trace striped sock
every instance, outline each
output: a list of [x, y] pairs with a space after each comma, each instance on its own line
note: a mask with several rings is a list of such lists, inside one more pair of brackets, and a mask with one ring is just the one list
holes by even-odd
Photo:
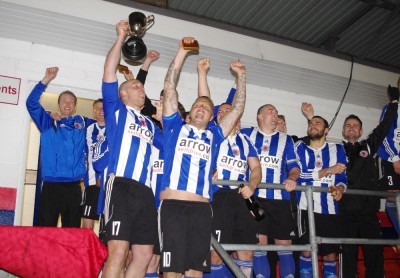
[[337, 276], [336, 265], [336, 261], [325, 260], [323, 264], [323, 277], [326, 278], [336, 278]]
[[253, 260], [253, 271], [255, 275], [255, 278], [269, 278], [270, 276], [270, 269], [269, 264], [267, 258], [267, 252], [265, 251], [254, 251]]
[[280, 277], [285, 278], [294, 278], [295, 272], [295, 265], [292, 251], [279, 251], [276, 253], [278, 253], [280, 264]]

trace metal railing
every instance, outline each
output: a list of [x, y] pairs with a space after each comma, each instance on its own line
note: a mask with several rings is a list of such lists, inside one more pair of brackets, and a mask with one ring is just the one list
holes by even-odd
[[[221, 244], [212, 236], [211, 244], [214, 249], [220, 256], [236, 277], [246, 277], [230, 256], [226, 251], [248, 250], [279, 251], [310, 251], [311, 253], [313, 276], [315, 278], [319, 278], [318, 257], [318, 244], [358, 244], [389, 245], [400, 245], [400, 240], [369, 239], [347, 238], [328, 238], [316, 236], [315, 229], [314, 211], [313, 204], [313, 192], [329, 192], [328, 188], [309, 186], [296, 186], [294, 190], [299, 191], [304, 191], [307, 199], [307, 206], [309, 233], [309, 244], [303, 245], [276, 245], [244, 244]], [[395, 197], [395, 201], [398, 215], [398, 220], [400, 224], [400, 192], [374, 191], [347, 189], [344, 194], [369, 196], [388, 197]], [[264, 189], [273, 189], [284, 190], [284, 186], [279, 184], [267, 183], [261, 183], [257, 188]], [[238, 186], [243, 182], [237, 181], [217, 180], [214, 184]]]

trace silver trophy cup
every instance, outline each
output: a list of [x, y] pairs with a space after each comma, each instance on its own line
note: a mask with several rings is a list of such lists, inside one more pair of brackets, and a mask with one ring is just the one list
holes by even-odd
[[135, 62], [136, 64], [140, 64], [140, 60], [146, 56], [147, 52], [147, 48], [142, 39], [146, 31], [153, 26], [154, 22], [154, 16], [152, 15], [146, 17], [143, 13], [139, 12], [134, 12], [129, 15], [130, 37], [124, 44], [122, 48], [122, 52], [124, 56], [127, 60]]

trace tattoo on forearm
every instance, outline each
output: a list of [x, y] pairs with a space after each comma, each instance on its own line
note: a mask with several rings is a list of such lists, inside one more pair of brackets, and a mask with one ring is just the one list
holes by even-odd
[[170, 65], [165, 78], [164, 85], [170, 88], [176, 88], [176, 87], [178, 83], [181, 70], [182, 69], [176, 69], [175, 66], [175, 62], [173, 61]]
[[180, 69], [174, 69], [175, 65], [174, 60], [170, 65], [165, 78], [164, 83], [164, 104], [166, 105], [170, 105], [169, 109], [171, 109], [176, 112], [178, 105], [178, 95], [176, 89], [177, 84], [179, 79], [180, 71]]
[[246, 77], [245, 73], [241, 73], [238, 77], [237, 81], [238, 87], [234, 100], [231, 111], [223, 118], [220, 124], [221, 128], [231, 130], [240, 118], [244, 110], [245, 103], [246, 97]]

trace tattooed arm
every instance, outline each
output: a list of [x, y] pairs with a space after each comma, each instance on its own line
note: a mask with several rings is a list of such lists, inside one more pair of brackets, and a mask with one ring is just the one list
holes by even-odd
[[163, 116], [167, 117], [175, 113], [178, 109], [178, 94], [176, 90], [177, 85], [182, 68], [186, 57], [190, 50], [185, 50], [183, 47], [183, 40], [186, 43], [193, 43], [194, 38], [190, 37], [184, 37], [180, 42], [178, 51], [174, 59], [170, 65], [167, 72], [164, 82], [164, 86], [163, 109]]
[[246, 98], [246, 72], [244, 64], [239, 61], [235, 61], [230, 64], [231, 70], [236, 73], [236, 77], [237, 89], [232, 105], [231, 111], [222, 119], [219, 125], [222, 128], [223, 134], [226, 138], [229, 134], [236, 124], [241, 117], [244, 111], [245, 102]]

